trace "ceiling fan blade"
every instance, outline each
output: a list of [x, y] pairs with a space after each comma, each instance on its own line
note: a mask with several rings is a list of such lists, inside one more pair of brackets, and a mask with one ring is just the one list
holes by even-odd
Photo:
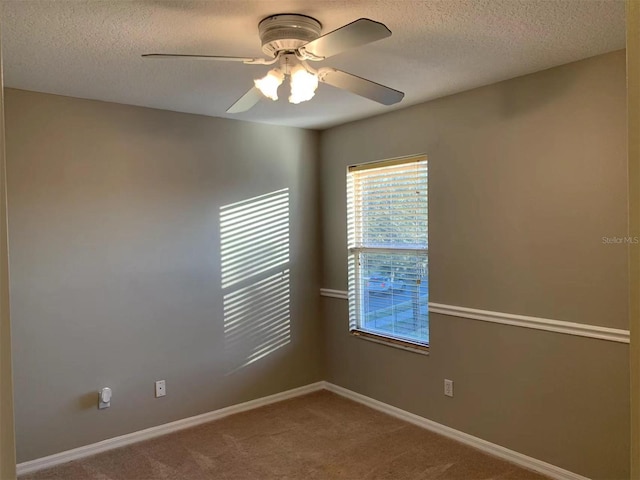
[[263, 97], [262, 93], [254, 86], [234, 103], [232, 106], [227, 109], [227, 113], [241, 113], [247, 111], [260, 101]]
[[333, 68], [321, 68], [318, 73], [319, 80], [335, 87], [343, 89], [385, 105], [391, 105], [399, 102], [404, 98], [404, 93], [399, 91], [374, 82]]
[[245, 57], [222, 56], [204, 55], [176, 54], [162, 54], [154, 53], [152, 54], [146, 54], [140, 55], [144, 58], [161, 59], [170, 59], [185, 58], [194, 59], [213, 60], [218, 61], [239, 62], [250, 63], [257, 62], [264, 59]]
[[382, 39], [391, 35], [392, 33], [384, 24], [370, 20], [371, 19], [361, 18], [338, 29], [324, 35], [300, 47], [300, 51], [309, 55], [311, 60], [320, 60], [340, 53], [348, 49], [356, 47]]

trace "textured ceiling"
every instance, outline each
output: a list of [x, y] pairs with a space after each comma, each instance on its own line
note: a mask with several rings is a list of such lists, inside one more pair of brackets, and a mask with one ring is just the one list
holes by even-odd
[[[175, 1], [93, 0], [10, 0], [2, 2], [5, 85], [16, 88], [179, 111], [284, 125], [317, 128], [331, 126], [618, 49], [625, 46], [624, 0], [462, 0], [422, 1], [396, 0], [309, 1], [277, 0]], [[299, 105], [263, 100], [249, 112], [231, 116], [224, 111], [270, 67], [195, 60], [146, 60], [139, 57], [143, 53], [159, 52], [245, 56], [263, 56], [256, 26], [261, 19], [275, 13], [302, 13], [319, 19], [325, 33], [363, 16], [385, 23], [394, 34], [389, 38], [340, 54], [313, 66], [332, 66], [406, 92], [405, 100], [390, 108], [371, 101], [321, 84], [314, 100]]]

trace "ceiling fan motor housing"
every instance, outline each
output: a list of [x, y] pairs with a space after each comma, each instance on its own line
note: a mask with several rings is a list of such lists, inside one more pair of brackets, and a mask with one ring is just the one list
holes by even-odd
[[259, 33], [262, 43], [262, 49], [265, 54], [274, 57], [281, 51], [292, 51], [319, 37], [321, 32], [322, 26], [316, 19], [304, 15], [294, 14], [278, 14], [263, 19], [259, 24]]

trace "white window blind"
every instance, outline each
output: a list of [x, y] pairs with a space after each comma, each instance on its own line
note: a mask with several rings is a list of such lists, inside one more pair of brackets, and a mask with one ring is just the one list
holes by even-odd
[[349, 300], [350, 326], [352, 331], [428, 346], [428, 177], [426, 156], [418, 156], [350, 167], [347, 175], [348, 195]]

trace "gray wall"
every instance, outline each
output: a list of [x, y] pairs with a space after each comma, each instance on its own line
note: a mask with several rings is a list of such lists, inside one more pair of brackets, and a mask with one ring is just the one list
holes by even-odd
[[[602, 244], [602, 237], [626, 235], [625, 65], [622, 51], [485, 87], [317, 133], [12, 90], [6, 91], [10, 249], [18, 460], [23, 461], [324, 379], [520, 452], [594, 478], [628, 478], [629, 420], [628, 347], [622, 344], [431, 314], [431, 353], [427, 357], [350, 337], [345, 300], [318, 298], [319, 259], [323, 257], [322, 287], [346, 290], [345, 165], [423, 152], [430, 160], [430, 299], [434, 302], [627, 329], [626, 246]], [[291, 195], [291, 342], [249, 365], [241, 367], [255, 339], [230, 349], [225, 338], [220, 263], [220, 207], [288, 187]], [[115, 389], [112, 408], [98, 412], [95, 391], [105, 384]], [[168, 397], [153, 398], [153, 381], [167, 379]], [[442, 396], [442, 378], [455, 380], [455, 398]]]
[[[18, 458], [21, 462], [314, 382], [323, 379], [319, 319], [317, 240], [317, 132], [203, 117], [8, 89], [6, 97], [11, 287], [14, 334], [14, 359]], [[285, 188], [290, 190], [290, 261], [281, 268], [291, 268], [291, 318], [289, 343], [249, 365], [242, 366], [263, 334], [255, 324], [232, 343], [225, 336], [220, 263], [220, 207]], [[115, 391], [111, 407], [97, 411], [97, 389], [108, 385]], [[168, 396], [154, 399], [154, 380], [166, 379]], [[279, 269], [275, 268], [236, 285], [241, 288]]]
[[[321, 165], [323, 232], [323, 287], [344, 290], [347, 286], [346, 255], [345, 169], [346, 165], [418, 153], [428, 154], [430, 190], [430, 302], [628, 329], [627, 246], [603, 244], [602, 237], [626, 236], [627, 226], [625, 54], [619, 51], [323, 131], [321, 137]], [[629, 345], [430, 314], [431, 351], [429, 357], [353, 338], [348, 332], [346, 300], [323, 298], [328, 380], [337, 384], [487, 440], [592, 478], [625, 478], [629, 477]], [[455, 398], [443, 397], [443, 378], [455, 381]]]

